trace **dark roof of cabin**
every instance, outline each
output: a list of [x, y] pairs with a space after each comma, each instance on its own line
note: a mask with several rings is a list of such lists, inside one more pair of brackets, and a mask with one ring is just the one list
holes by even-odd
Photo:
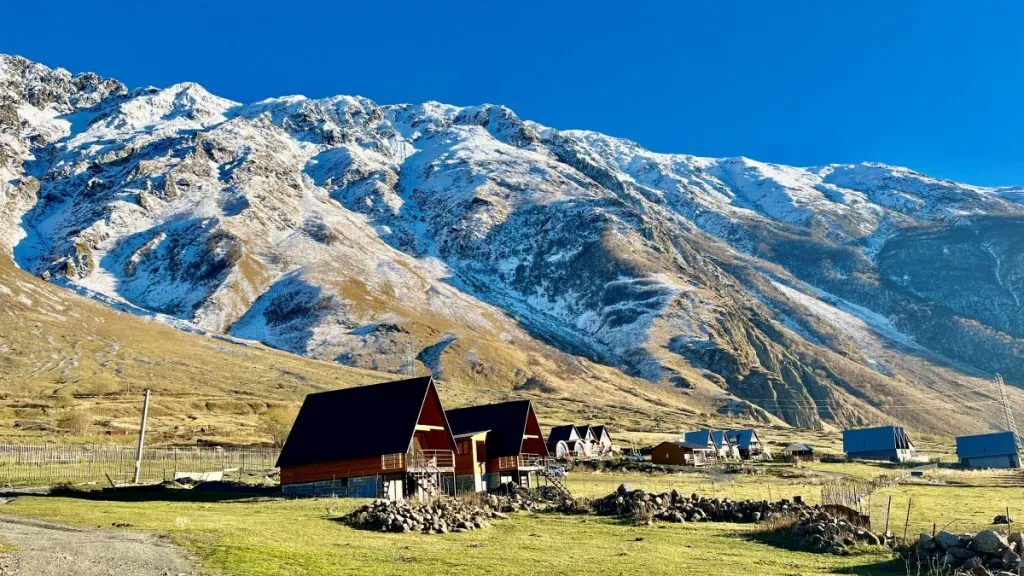
[[598, 425], [596, 426], [592, 426], [591, 429], [595, 438], [599, 440], [607, 434], [610, 439], [610, 435], [605, 425]]
[[521, 450], [531, 404], [529, 400], [517, 400], [506, 402], [448, 410], [446, 414], [453, 433], [457, 435], [468, 431], [489, 430], [487, 437], [487, 458], [519, 455]]
[[418, 419], [429, 389], [432, 385], [430, 376], [412, 379], [361, 386], [307, 395], [280, 454], [277, 466], [289, 466], [373, 457], [386, 454], [405, 453], [409, 449]]
[[691, 450], [713, 450], [713, 448], [709, 448], [706, 442], [673, 441], [665, 441], [655, 447], [667, 444], [674, 445], [683, 448], [687, 448]]
[[725, 431], [725, 435], [733, 444], [742, 449], [749, 449], [752, 442], [756, 437], [759, 441], [759, 437], [754, 429], [738, 429]]
[[592, 437], [595, 436], [589, 425], [577, 425], [576, 428], [579, 435], [581, 439], [586, 439], [589, 432]]
[[725, 431], [704, 429], [704, 430], [693, 431], [684, 433], [683, 441], [694, 442], [705, 444], [709, 443], [709, 438], [716, 448], [721, 449], [725, 447], [729, 444]]
[[549, 434], [548, 443], [560, 440], [568, 441], [572, 439], [572, 434], [578, 431], [574, 425], [560, 425], [552, 428]]
[[711, 431], [712, 437], [717, 447], [720, 448], [726, 447], [729, 445], [729, 441], [724, 431], [720, 430]]
[[956, 438], [957, 455], [961, 458], [966, 458], [992, 456], [1003, 456], [1017, 454], [1016, 440], [1013, 433], [1008, 431], [968, 436], [961, 436]]
[[814, 448], [807, 444], [803, 443], [791, 443], [783, 449], [782, 453], [807, 452], [813, 452]]
[[[713, 443], [713, 439], [711, 437], [711, 431], [707, 430], [700, 430], [696, 431], [684, 432], [683, 442], [707, 445]], [[716, 442], [716, 447], [718, 447]]]
[[913, 445], [902, 426], [883, 426], [879, 427], [843, 430], [843, 444], [844, 452], [851, 453], [902, 449], [908, 449]]

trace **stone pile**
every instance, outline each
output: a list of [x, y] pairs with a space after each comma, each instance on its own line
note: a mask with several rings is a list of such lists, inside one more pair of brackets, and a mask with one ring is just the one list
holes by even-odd
[[921, 534], [916, 551], [912, 559], [922, 566], [933, 571], [948, 573], [971, 574], [975, 576], [1003, 576], [1019, 574], [1024, 565], [1020, 557], [1024, 554], [1024, 542], [1021, 532], [1014, 532], [1009, 535], [992, 530], [984, 530], [975, 534], [954, 534], [947, 531], [941, 531], [933, 537], [929, 534]]
[[505, 513], [520, 511], [541, 512], [586, 513], [587, 509], [585, 502], [576, 500], [562, 491], [552, 486], [542, 486], [535, 488], [526, 488], [514, 483], [507, 483], [497, 487], [484, 496], [484, 503], [488, 508]]
[[693, 494], [687, 497], [674, 490], [664, 493], [648, 493], [641, 489], [633, 490], [628, 484], [622, 484], [615, 492], [592, 502], [594, 512], [599, 515], [625, 517], [643, 523], [650, 523], [656, 520], [678, 523], [708, 521], [742, 523], [754, 523], [766, 520], [778, 515], [799, 516], [809, 516], [815, 508], [807, 505], [798, 497], [792, 500], [784, 499], [777, 502], [708, 498]]
[[488, 520], [499, 519], [507, 519], [506, 515], [494, 510], [486, 510], [482, 507], [453, 498], [437, 498], [429, 503], [416, 504], [406, 501], [397, 501], [378, 499], [355, 510], [343, 518], [343, 522], [358, 528], [391, 532], [417, 532], [428, 533], [465, 532], [489, 527]]
[[837, 517], [823, 510], [816, 509], [809, 514], [802, 514], [800, 519], [794, 527], [794, 533], [802, 548], [812, 551], [823, 552], [840, 555], [847, 554], [850, 548], [859, 543], [870, 545], [892, 545], [894, 541], [884, 535], [880, 536], [843, 518]]

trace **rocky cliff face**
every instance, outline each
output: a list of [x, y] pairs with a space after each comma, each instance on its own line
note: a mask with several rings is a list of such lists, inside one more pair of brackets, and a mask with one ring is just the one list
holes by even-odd
[[212, 95], [196, 84], [134, 90], [90, 74], [74, 75], [4, 55], [0, 62], [0, 243], [23, 269], [143, 314], [158, 314], [200, 329], [254, 339], [291, 351], [361, 367], [395, 371], [419, 369], [492, 387], [515, 387], [550, 370], [569, 370], [580, 355], [637, 377], [703, 394], [723, 410], [780, 417], [797, 425], [872, 421], [919, 393], [939, 398], [959, 388], [962, 370], [997, 371], [1022, 381], [1022, 190], [973, 187], [876, 164], [795, 168], [751, 161], [652, 153], [630, 142], [588, 132], [556, 130], [522, 120], [502, 106], [455, 107], [436, 103], [382, 106], [364, 98], [341, 96], [318, 100], [292, 96], [243, 105]]

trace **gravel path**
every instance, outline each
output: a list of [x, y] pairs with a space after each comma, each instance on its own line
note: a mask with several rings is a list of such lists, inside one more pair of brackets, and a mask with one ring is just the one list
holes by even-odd
[[93, 529], [81, 529], [35, 520], [0, 515], [0, 551], [6, 544], [15, 546], [15, 552], [0, 553], [0, 576], [123, 576], [157, 576], [198, 575], [187, 553], [164, 537], [152, 534], [133, 532], [116, 532]]

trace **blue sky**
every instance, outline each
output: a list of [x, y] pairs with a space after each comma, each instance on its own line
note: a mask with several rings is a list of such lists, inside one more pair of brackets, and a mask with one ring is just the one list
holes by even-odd
[[586, 128], [635, 140], [652, 150], [714, 156], [739, 156], [797, 165], [866, 161], [904, 165], [937, 176], [990, 185], [1024, 184], [1024, 115], [1021, 110], [1024, 76], [1023, 3], [1010, 2], [641, 2], [428, 2], [191, 2], [0, 2], [4, 21], [0, 52], [19, 54], [49, 65], [113, 76], [131, 86], [197, 81], [219, 95], [242, 101], [298, 93], [313, 97], [357, 93], [382, 103], [436, 100], [456, 104], [501, 103], [527, 118], [558, 128]]

